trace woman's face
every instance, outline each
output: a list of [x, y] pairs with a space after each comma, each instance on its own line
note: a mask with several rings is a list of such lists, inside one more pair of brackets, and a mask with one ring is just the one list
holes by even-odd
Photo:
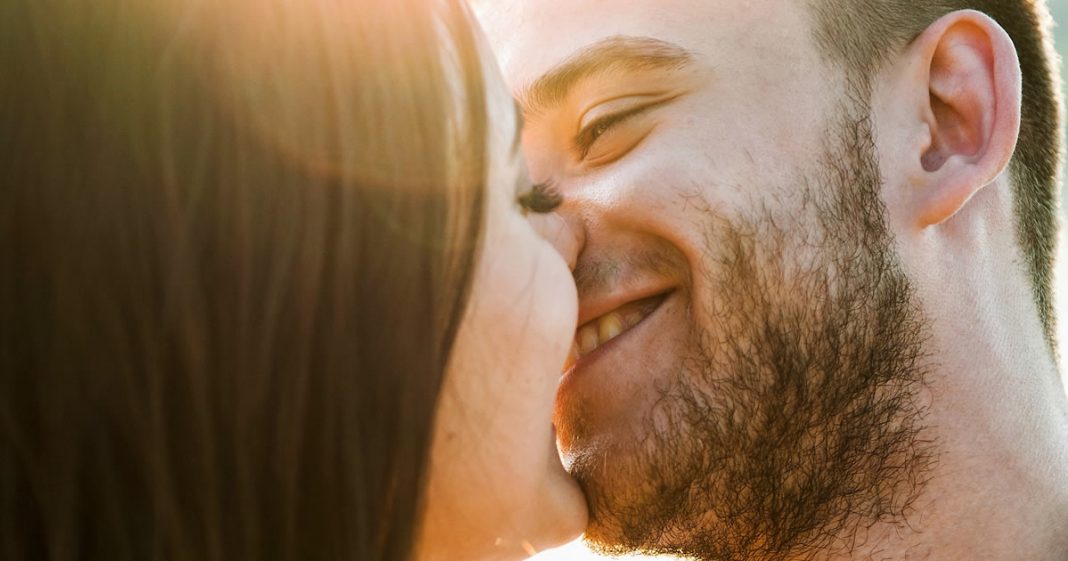
[[513, 99], [506, 88], [491, 53], [483, 40], [481, 46], [490, 112], [490, 166], [482, 246], [465, 315], [456, 340], [439, 403], [431, 459], [421, 551], [423, 559], [476, 559], [522, 557], [577, 537], [585, 528], [587, 511], [582, 492], [561, 466], [551, 419], [556, 389], [573, 340], [577, 317], [576, 290], [567, 264], [557, 249], [567, 255], [575, 252], [579, 242], [557, 216], [525, 212], [516, 199], [532, 189], [516, 140], [520, 124]]

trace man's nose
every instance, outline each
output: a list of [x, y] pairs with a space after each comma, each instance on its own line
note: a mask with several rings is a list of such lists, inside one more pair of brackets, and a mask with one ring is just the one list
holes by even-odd
[[585, 243], [585, 230], [581, 223], [576, 218], [554, 212], [546, 215], [531, 215], [530, 220], [535, 230], [545, 239], [551, 243], [567, 263], [570, 270], [574, 270], [578, 257]]

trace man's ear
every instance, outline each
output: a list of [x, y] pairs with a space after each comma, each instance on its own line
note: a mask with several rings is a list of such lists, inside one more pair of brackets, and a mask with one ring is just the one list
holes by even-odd
[[912, 91], [906, 97], [915, 102], [922, 134], [911, 137], [923, 139], [910, 148], [909, 165], [913, 179], [908, 197], [910, 211], [920, 229], [941, 223], [953, 216], [981, 189], [995, 180], [1006, 168], [1014, 151], [1020, 127], [1021, 87], [1021, 72], [1015, 48], [1009, 36], [999, 24], [979, 11], [965, 10], [951, 13], [937, 20], [908, 46], [906, 56], [913, 57], [911, 68]]

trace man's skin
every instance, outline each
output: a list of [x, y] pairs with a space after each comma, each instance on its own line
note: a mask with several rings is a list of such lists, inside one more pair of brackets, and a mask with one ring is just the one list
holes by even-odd
[[567, 199], [560, 213], [585, 242], [572, 259], [581, 303], [577, 343], [585, 354], [561, 382], [556, 418], [562, 452], [591, 501], [589, 538], [603, 547], [682, 553], [710, 559], [1068, 559], [1068, 405], [1019, 251], [1008, 167], [1020, 129], [1021, 77], [1013, 44], [996, 22], [976, 12], [956, 12], [940, 19], [896, 54], [875, 78], [870, 99], [858, 99], [838, 67], [820, 55], [811, 37], [810, 20], [802, 2], [714, 0], [600, 1], [494, 0], [475, 5], [508, 81], [526, 109], [525, 149], [533, 180], [553, 184]]

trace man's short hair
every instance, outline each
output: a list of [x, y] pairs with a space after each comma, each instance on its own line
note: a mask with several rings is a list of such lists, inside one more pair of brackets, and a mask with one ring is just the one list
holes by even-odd
[[1044, 0], [830, 0], [807, 0], [815, 21], [815, 39], [824, 56], [844, 66], [851, 86], [860, 88], [855, 94], [870, 96], [872, 79], [892, 53], [898, 52], [941, 16], [960, 9], [973, 9], [987, 14], [1005, 29], [1015, 44], [1022, 70], [1023, 92], [1020, 136], [1010, 167], [1015, 193], [1018, 238], [1032, 281], [1032, 288], [1048, 341], [1054, 343], [1053, 268], [1056, 253], [1058, 196], [1062, 151], [1062, 105], [1058, 64], [1050, 33], [1052, 21]]

